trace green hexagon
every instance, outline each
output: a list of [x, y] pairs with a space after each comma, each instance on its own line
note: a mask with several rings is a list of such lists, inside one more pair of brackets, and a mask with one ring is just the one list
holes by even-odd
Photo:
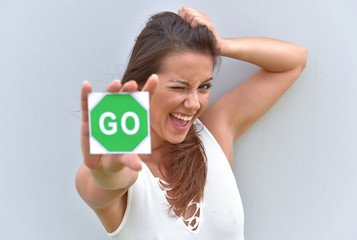
[[[92, 136], [109, 152], [132, 152], [148, 135], [148, 127], [147, 123], [148, 112], [129, 94], [106, 94], [103, 98], [92, 110], [90, 113], [91, 121], [91, 128]], [[135, 127], [135, 121], [132, 116], [126, 117], [124, 122], [126, 129], [123, 130], [122, 125], [122, 116], [128, 112], [132, 112], [137, 115], [139, 122], [139, 126], [135, 134], [126, 134], [125, 131], [132, 131]], [[117, 131], [113, 134], [106, 134], [101, 130], [100, 123], [100, 119], [103, 113], [109, 113], [115, 114], [116, 119], [114, 120], [110, 117], [104, 117], [104, 128], [109, 131], [113, 131], [113, 125], [116, 125]]]

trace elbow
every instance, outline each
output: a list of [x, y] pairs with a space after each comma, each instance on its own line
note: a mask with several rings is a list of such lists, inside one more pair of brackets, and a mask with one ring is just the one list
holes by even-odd
[[299, 75], [301, 74], [301, 73], [304, 69], [307, 63], [308, 56], [308, 52], [306, 47], [300, 45], [296, 45], [295, 49], [291, 54], [292, 58], [289, 66], [287, 71], [293, 71]]
[[85, 185], [85, 182], [87, 181], [84, 180], [85, 176], [84, 169], [83, 165], [82, 165], [77, 172], [75, 179], [75, 186], [78, 193], [81, 197], [83, 200], [84, 191], [86, 183]]
[[298, 56], [299, 56], [298, 60], [298, 64], [301, 69], [301, 71], [304, 69], [307, 63], [308, 56], [308, 52], [307, 48], [303, 46], [299, 46], [299, 52]]

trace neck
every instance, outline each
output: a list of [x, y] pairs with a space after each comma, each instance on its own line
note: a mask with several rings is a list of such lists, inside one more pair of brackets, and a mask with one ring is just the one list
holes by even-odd
[[166, 173], [167, 170], [164, 163], [165, 158], [167, 158], [169, 147], [168, 148], [168, 143], [160, 138], [152, 131], [151, 137], [151, 141], [152, 149], [151, 154], [143, 154], [139, 156], [142, 160], [148, 167], [152, 173], [155, 177], [159, 177], [162, 179], [169, 180], [165, 178], [167, 171]]
[[158, 166], [162, 161], [163, 157], [165, 153], [164, 152], [167, 146], [164, 146], [167, 144], [165, 140], [164, 140], [156, 134], [156, 133], [151, 127], [151, 154], [142, 155], [140, 156], [145, 163], [150, 163]]
[[164, 160], [166, 156], [163, 150], [164, 148], [164, 150], [167, 148], [163, 147], [162, 148], [152, 149], [152, 153], [148, 154], [140, 155], [140, 157], [150, 170], [152, 174], [156, 177], [158, 177], [166, 181], [168, 181], [167, 176], [167, 170], [165, 166]]
[[164, 146], [168, 143], [164, 142], [159, 142], [161, 143], [156, 142], [156, 145], [152, 137], [152, 147], [151, 154], [144, 154], [140, 155], [141, 158], [143, 162], [145, 162], [148, 166], [148, 164], [158, 166], [161, 164], [167, 152], [167, 146]]

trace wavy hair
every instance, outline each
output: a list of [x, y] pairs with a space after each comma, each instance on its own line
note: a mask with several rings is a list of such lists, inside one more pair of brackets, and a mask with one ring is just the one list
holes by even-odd
[[[122, 79], [122, 84], [130, 80], [134, 80], [138, 83], [139, 87], [144, 85], [147, 79], [154, 73], [160, 72], [160, 67], [163, 60], [169, 53], [190, 51], [202, 53], [209, 55], [214, 61], [215, 66], [219, 52], [216, 48], [216, 40], [213, 33], [205, 26], [200, 26], [193, 28], [178, 15], [171, 12], [163, 12], [152, 16], [148, 21], [142, 31], [137, 38], [130, 57], [127, 68]], [[176, 144], [168, 144], [169, 151], [166, 156], [163, 165], [167, 170], [168, 176], [164, 176], [169, 180], [168, 187], [174, 189], [175, 195], [170, 201], [171, 206], [169, 210], [174, 210], [177, 216], [182, 216], [185, 212], [190, 201], [198, 197], [202, 200], [205, 186], [207, 172], [206, 157], [203, 145], [198, 135], [199, 130], [193, 125], [182, 143]]]

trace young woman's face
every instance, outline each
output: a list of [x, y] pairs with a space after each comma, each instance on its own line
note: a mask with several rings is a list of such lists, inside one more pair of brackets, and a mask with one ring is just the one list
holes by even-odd
[[209, 99], [214, 67], [214, 63], [212, 57], [208, 55], [200, 53], [186, 51], [188, 52], [176, 53], [170, 54], [164, 59], [158, 74], [159, 79], [159, 83], [154, 93], [151, 98], [151, 102], [150, 117], [152, 144], [154, 148], [165, 141], [175, 144], [182, 142], [184, 140], [189, 129], [208, 103]]

